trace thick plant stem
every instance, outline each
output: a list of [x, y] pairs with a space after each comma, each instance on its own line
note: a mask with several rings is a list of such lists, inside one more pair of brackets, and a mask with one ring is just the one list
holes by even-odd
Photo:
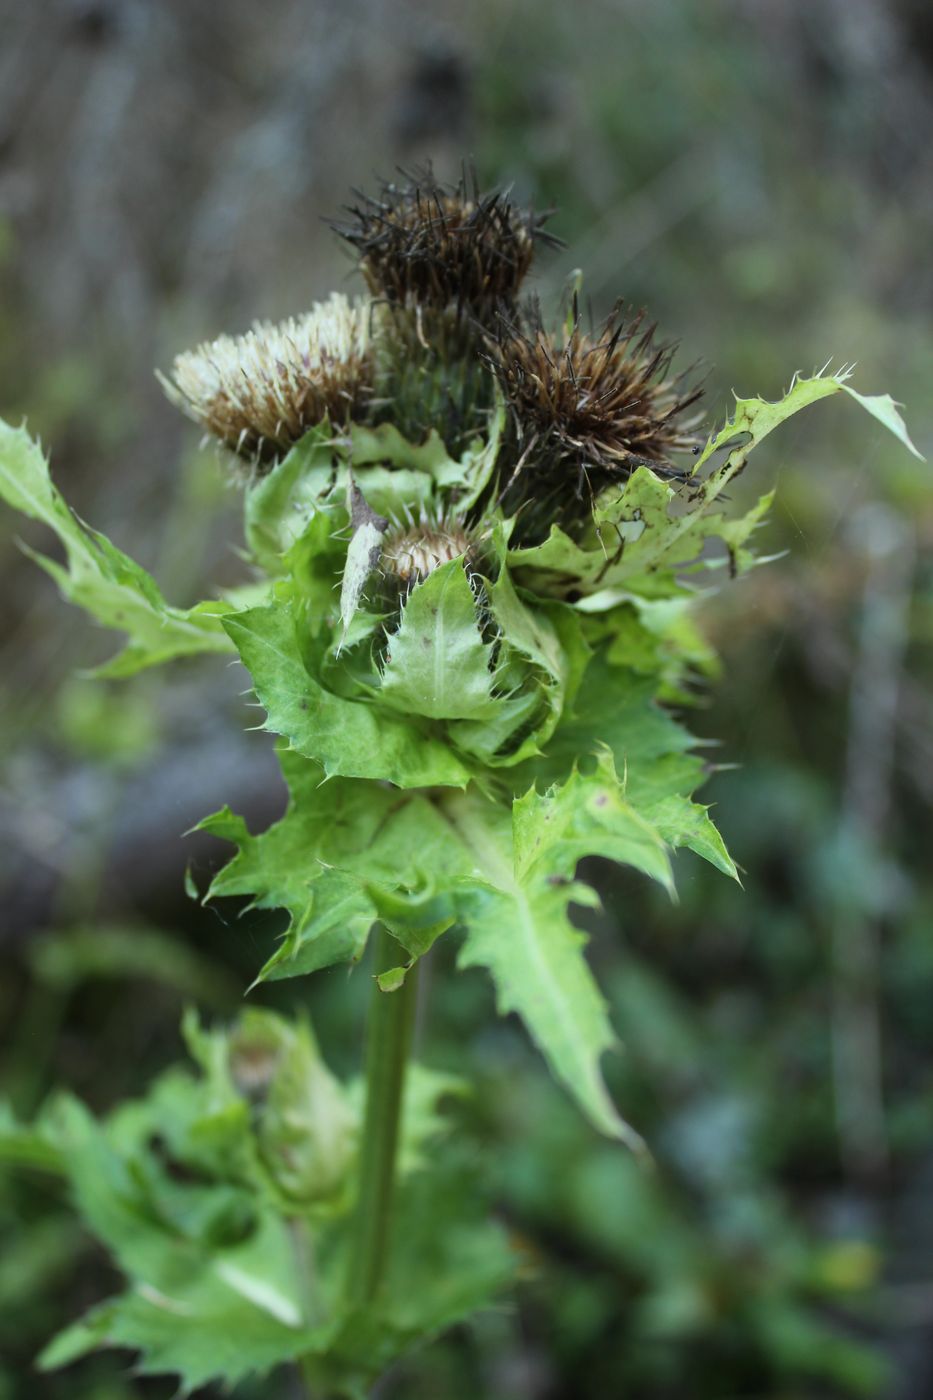
[[[417, 988], [417, 963], [408, 971], [403, 985], [393, 992], [383, 992], [374, 979], [367, 1035], [366, 1066], [366, 1102], [360, 1156], [355, 1226], [347, 1285], [348, 1302], [365, 1307], [377, 1294], [387, 1260], [393, 1204], [400, 1123]], [[375, 974], [398, 965], [400, 947], [381, 925], [375, 935]]]

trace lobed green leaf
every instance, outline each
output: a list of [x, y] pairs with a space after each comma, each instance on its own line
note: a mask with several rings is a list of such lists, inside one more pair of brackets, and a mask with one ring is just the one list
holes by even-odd
[[445, 743], [422, 726], [376, 710], [367, 703], [345, 699], [324, 688], [305, 665], [298, 630], [304, 621], [304, 612], [291, 603], [278, 603], [227, 616], [223, 623], [251, 677], [258, 698], [268, 714], [264, 727], [287, 738], [292, 748], [321, 764], [327, 776], [342, 775], [384, 780], [403, 788], [437, 785], [465, 786], [470, 772]]
[[216, 611], [225, 605], [209, 603], [183, 610], [168, 605], [151, 576], [101, 534], [83, 525], [72, 512], [52, 482], [46, 457], [23, 428], [15, 429], [0, 420], [0, 496], [16, 510], [52, 528], [66, 552], [66, 565], [31, 550], [27, 551], [55, 581], [64, 597], [81, 607], [104, 626], [127, 632], [130, 639], [122, 652], [96, 673], [103, 676], [122, 677], [175, 658], [209, 652], [229, 653], [232, 649]]
[[566, 783], [542, 795], [533, 789], [515, 803], [511, 816], [500, 807], [471, 794], [444, 798], [444, 811], [473, 860], [472, 875], [461, 881], [458, 906], [467, 931], [460, 960], [462, 966], [485, 965], [495, 981], [500, 1011], [517, 1011], [557, 1077], [565, 1084], [596, 1127], [639, 1148], [641, 1140], [619, 1116], [602, 1081], [599, 1064], [603, 1052], [615, 1043], [605, 1005], [583, 955], [584, 936], [569, 922], [569, 904], [593, 904], [593, 892], [573, 879], [580, 858], [596, 854], [630, 864], [670, 887], [670, 869], [665, 845], [659, 834], [626, 803], [609, 757], [605, 755], [592, 775], [575, 772]]
[[[847, 371], [833, 375], [797, 378], [779, 402], [737, 398], [733, 415], [719, 431], [712, 434], [697, 461], [689, 490], [679, 490], [641, 465], [620, 489], [610, 488], [600, 500], [594, 513], [593, 539], [577, 544], [555, 525], [543, 544], [509, 551], [510, 564], [536, 588], [559, 595], [583, 593], [588, 610], [614, 606], [623, 587], [661, 586], [676, 592], [676, 572], [697, 564], [709, 540], [723, 541], [732, 573], [743, 572], [755, 562], [746, 544], [770, 507], [772, 493], [765, 495], [744, 515], [732, 518], [713, 508], [726, 486], [743, 469], [752, 450], [781, 423], [810, 404], [844, 390], [918, 455], [892, 400], [887, 396], [872, 398], [857, 394], [847, 383]], [[716, 453], [726, 450], [725, 460], [704, 477], [700, 474]]]
[[493, 694], [492, 645], [483, 639], [477, 612], [477, 600], [461, 559], [455, 559], [437, 568], [413, 590], [403, 606], [399, 626], [389, 639], [388, 658], [382, 672], [379, 699], [396, 710], [436, 720], [493, 720], [502, 708], [502, 698]]

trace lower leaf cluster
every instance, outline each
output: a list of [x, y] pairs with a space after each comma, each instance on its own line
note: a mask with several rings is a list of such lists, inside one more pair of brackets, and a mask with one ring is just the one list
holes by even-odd
[[[184, 1031], [199, 1072], [179, 1067], [165, 1073], [142, 1099], [125, 1104], [102, 1123], [72, 1097], [54, 1101], [37, 1127], [0, 1126], [0, 1154], [32, 1161], [67, 1178], [82, 1218], [126, 1276], [128, 1286], [53, 1339], [39, 1359], [45, 1369], [61, 1367], [102, 1346], [139, 1352], [139, 1373], [178, 1375], [184, 1394], [213, 1381], [228, 1385], [296, 1359], [335, 1394], [362, 1398], [375, 1377], [405, 1351], [486, 1304], [514, 1273], [513, 1256], [498, 1225], [482, 1216], [475, 1181], [455, 1150], [436, 1148], [446, 1126], [438, 1107], [443, 1096], [463, 1092], [460, 1081], [414, 1066], [402, 1125], [399, 1207], [390, 1273], [379, 1299], [363, 1313], [344, 1299], [353, 1171], [362, 1105], [361, 1084], [337, 1082], [321, 1060], [307, 1023], [291, 1023], [269, 1012], [251, 1011], [229, 1030], [205, 1030], [189, 1015]], [[431, 1171], [422, 1171], [429, 1146]]]

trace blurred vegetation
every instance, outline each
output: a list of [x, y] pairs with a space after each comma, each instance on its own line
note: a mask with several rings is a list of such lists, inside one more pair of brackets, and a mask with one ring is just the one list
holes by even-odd
[[[690, 360], [706, 363], [709, 414], [722, 417], [732, 389], [774, 396], [796, 370], [857, 358], [857, 387], [902, 399], [917, 446], [932, 455], [933, 30], [923, 0], [761, 0], [479, 3], [227, 4], [101, 0], [41, 0], [5, 15], [0, 117], [0, 411], [39, 430], [70, 500], [155, 572], [174, 603], [237, 577], [236, 500], [215, 460], [163, 405], [150, 371], [190, 341], [300, 308], [339, 278], [340, 254], [320, 217], [338, 211], [348, 185], [429, 156], [444, 175], [472, 154], [484, 184], [505, 181], [556, 212], [552, 226], [568, 245], [546, 263], [539, 290], [547, 300], [583, 262], [596, 316], [618, 296], [649, 309]], [[630, 873], [606, 873], [591, 949], [626, 1047], [610, 1067], [614, 1092], [659, 1159], [653, 1176], [585, 1128], [473, 973], [450, 979], [439, 946], [420, 1036], [427, 1063], [472, 1077], [477, 1092], [457, 1109], [502, 1217], [528, 1256], [527, 1279], [513, 1305], [415, 1358], [384, 1385], [385, 1396], [796, 1400], [848, 1394], [914, 1400], [933, 1392], [933, 885], [931, 881], [933, 498], [928, 474], [859, 420], [827, 404], [768, 443], [736, 494], [780, 484], [766, 547], [791, 554], [708, 601], [703, 621], [724, 665], [694, 723], [721, 743], [707, 796], [744, 876], [742, 891], [684, 854], [673, 907]], [[118, 688], [74, 676], [102, 656], [100, 641], [13, 546], [16, 523], [0, 520], [3, 791], [4, 975], [0, 997], [5, 1084], [22, 1114], [63, 1084], [100, 1110], [139, 1092], [179, 1053], [182, 1005], [230, 1018], [276, 931], [269, 919], [204, 911], [183, 896], [185, 861], [202, 877], [221, 857], [210, 841], [178, 839], [200, 815], [227, 800], [260, 827], [282, 803], [265, 735], [246, 735], [236, 671], [192, 664]], [[0, 1174], [0, 1397], [115, 1399], [171, 1393], [106, 1357], [39, 1379], [29, 1364], [50, 1333], [106, 1290], [113, 1277], [49, 1178], [13, 1170]], [[337, 1072], [357, 1069], [366, 971], [261, 988], [255, 999], [280, 1009], [304, 1000]]]

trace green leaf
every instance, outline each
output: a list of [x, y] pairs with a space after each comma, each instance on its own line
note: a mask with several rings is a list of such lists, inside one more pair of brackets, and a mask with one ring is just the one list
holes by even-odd
[[621, 593], [619, 605], [589, 620], [593, 637], [603, 637], [607, 640], [606, 658], [614, 668], [625, 668], [657, 679], [659, 693], [664, 699], [687, 703], [694, 703], [695, 692], [690, 688], [695, 679], [719, 675], [717, 655], [699, 628], [695, 615], [696, 594], [685, 590], [679, 596], [650, 598], [634, 593]]
[[286, 737], [292, 748], [321, 764], [327, 776], [344, 775], [389, 781], [402, 788], [439, 785], [464, 786], [470, 773], [442, 741], [403, 719], [377, 712], [367, 703], [346, 700], [329, 691], [311, 676], [304, 662], [298, 631], [304, 613], [291, 604], [277, 604], [225, 617], [224, 624], [252, 678], [254, 689], [268, 716], [263, 727]]
[[184, 1393], [215, 1381], [228, 1387], [298, 1356], [311, 1356], [342, 1394], [357, 1375], [371, 1380], [395, 1358], [446, 1323], [460, 1319], [509, 1279], [512, 1258], [501, 1230], [484, 1218], [475, 1187], [437, 1163], [435, 1143], [449, 1125], [438, 1110], [442, 1098], [464, 1092], [463, 1081], [413, 1065], [409, 1075], [400, 1141], [399, 1215], [390, 1284], [372, 1308], [347, 1313], [341, 1298], [357, 1127], [363, 1107], [363, 1081], [343, 1088], [325, 1068], [307, 1025], [254, 1009], [229, 1029], [205, 1030], [189, 1015], [184, 1034], [203, 1074], [198, 1080], [175, 1068], [159, 1078], [145, 1098], [126, 1105], [101, 1126], [73, 1099], [61, 1103], [55, 1134], [59, 1158], [70, 1179], [81, 1215], [128, 1276], [128, 1287], [58, 1335], [39, 1358], [44, 1370], [65, 1365], [102, 1346], [128, 1348], [140, 1354], [135, 1369], [144, 1375], [174, 1373]]
[[506, 420], [506, 407], [500, 388], [496, 384], [494, 405], [490, 413], [488, 429], [485, 440], [478, 439], [467, 452], [463, 460], [464, 471], [462, 489], [457, 492], [457, 509], [465, 514], [476, 506], [490, 482], [495, 468]]
[[58, 1174], [64, 1171], [65, 1165], [54, 1129], [54, 1103], [34, 1123], [24, 1123], [16, 1118], [11, 1107], [4, 1101], [0, 1100], [0, 1163], [23, 1166]]
[[529, 565], [535, 572], [526, 574], [528, 582], [553, 593], [585, 591], [579, 605], [583, 611], [596, 612], [612, 608], [629, 596], [626, 590], [643, 586], [648, 577], [653, 591], [671, 594], [679, 590], [675, 574], [696, 563], [708, 538], [725, 542], [733, 574], [748, 570], [755, 558], [745, 546], [771, 505], [772, 493], [765, 495], [743, 516], [731, 517], [706, 511], [716, 492], [700, 492], [691, 510], [675, 517], [669, 513], [679, 495], [672, 486], [641, 465], [616, 495], [602, 497], [594, 512], [595, 545], [585, 546], [575, 543], [556, 525], [541, 546], [511, 552], [508, 559], [523, 581]]
[[81, 525], [53, 484], [45, 457], [23, 428], [15, 429], [0, 420], [0, 497], [24, 514], [51, 527], [66, 551], [67, 567], [31, 550], [27, 551], [56, 582], [65, 598], [81, 607], [102, 624], [130, 634], [125, 649], [96, 674], [120, 678], [177, 657], [207, 652], [227, 653], [232, 649], [210, 602], [185, 610], [168, 606], [152, 577], [99, 533]]
[[[503, 562], [495, 581], [486, 586], [490, 611], [499, 631], [500, 649], [497, 670], [501, 689], [514, 677], [514, 693], [501, 705], [498, 714], [483, 722], [460, 722], [450, 729], [455, 742], [491, 766], [512, 765], [541, 750], [555, 730], [582, 677], [590, 652], [581, 629], [581, 620], [574, 610], [560, 603], [535, 600], [532, 595], [518, 593]], [[523, 736], [519, 746], [508, 742], [518, 732]]]
[[905, 424], [898, 411], [898, 407], [890, 395], [872, 396], [861, 395], [845, 382], [842, 386], [845, 392], [863, 407], [871, 415], [884, 425], [919, 460], [925, 460], [911, 440]]
[[399, 628], [389, 638], [388, 660], [383, 670], [380, 698], [395, 709], [433, 719], [492, 719], [501, 708], [502, 700], [493, 695], [492, 646], [483, 640], [477, 609], [477, 601], [461, 559], [455, 559], [438, 567], [413, 590], [403, 608]]
[[461, 966], [487, 966], [496, 984], [501, 1012], [518, 1011], [557, 1078], [569, 1089], [592, 1122], [602, 1131], [640, 1149], [639, 1136], [620, 1118], [602, 1081], [599, 1064], [602, 1053], [614, 1043], [605, 1005], [583, 955], [584, 936], [569, 922], [569, 903], [593, 904], [593, 892], [572, 878], [582, 856], [598, 854], [632, 865], [670, 887], [670, 870], [665, 846], [659, 835], [626, 803], [608, 755], [603, 757], [593, 775], [573, 774], [567, 783], [542, 795], [532, 790], [514, 804], [511, 821], [500, 808], [471, 795], [445, 798], [445, 811], [474, 860], [473, 879], [463, 881], [458, 902], [467, 933], [461, 956]]
[[[451, 1099], [466, 1099], [471, 1093], [470, 1085], [459, 1076], [433, 1070], [413, 1060], [407, 1071], [399, 1141], [399, 1170], [403, 1176], [434, 1169], [433, 1152], [440, 1139], [450, 1134], [453, 1124], [447, 1113], [442, 1110], [442, 1104]], [[346, 1085], [347, 1099], [355, 1110], [359, 1121], [363, 1120], [365, 1109], [366, 1081], [361, 1075]], [[409, 969], [392, 969], [396, 972]]]
[[354, 467], [372, 464], [380, 464], [398, 468], [407, 468], [426, 473], [437, 481], [443, 481], [451, 475], [452, 462], [445, 444], [434, 428], [422, 444], [416, 445], [407, 440], [392, 422], [384, 422], [374, 427], [356, 423], [349, 425], [350, 461]]
[[[309, 1364], [309, 1371], [321, 1395], [339, 1394], [366, 1400], [375, 1381], [402, 1356], [485, 1307], [490, 1307], [514, 1280], [518, 1261], [505, 1232], [488, 1212], [483, 1184], [475, 1170], [432, 1150], [427, 1170], [402, 1183], [396, 1197], [392, 1247], [384, 1286], [372, 1307], [353, 1311], [343, 1321], [325, 1352]], [[406, 1098], [415, 1084], [410, 1080]]]
[[701, 804], [692, 802], [684, 795], [672, 794], [651, 805], [640, 808], [641, 813], [667, 844], [675, 848], [686, 847], [732, 878], [738, 880], [738, 872], [721, 836], [709, 816], [709, 809]]
[[[439, 890], [434, 876], [428, 876], [424, 881], [408, 888], [390, 889], [374, 882], [367, 886], [377, 916], [413, 958], [421, 957], [427, 952], [439, 936], [454, 924], [456, 917], [453, 897], [446, 884]], [[401, 985], [403, 978], [391, 978], [396, 987]]]
[[[545, 606], [536, 606], [532, 595], [519, 596], [507, 568], [503, 567], [494, 582], [488, 586], [490, 609], [506, 644], [525, 656], [561, 689], [565, 686], [571, 665], [584, 663], [589, 651], [581, 635], [577, 644], [577, 656], [571, 655], [552, 620], [553, 610]], [[566, 612], [572, 626], [575, 619], [568, 608]]]
[[706, 808], [689, 800], [707, 776], [702, 759], [690, 751], [698, 742], [656, 699], [658, 675], [642, 675], [626, 667], [610, 666], [606, 650], [595, 654], [585, 674], [572, 715], [559, 728], [542, 761], [522, 769], [519, 776], [534, 774], [542, 781], [563, 781], [582, 754], [597, 754], [604, 745], [611, 751], [616, 769], [622, 777], [626, 801], [671, 847], [687, 847], [735, 879], [737, 871]]
[[409, 968], [405, 966], [397, 966], [386, 970], [376, 976], [376, 980], [381, 991], [388, 994], [399, 990], [404, 984]]
[[281, 558], [301, 535], [318, 506], [334, 483], [336, 443], [328, 423], [324, 422], [310, 430], [272, 470], [257, 479], [247, 491], [245, 502], [245, 535], [252, 557], [271, 575], [287, 572]]
[[58, 1333], [41, 1351], [36, 1361], [39, 1370], [48, 1371], [67, 1366], [96, 1350], [107, 1345], [107, 1335], [109, 1326], [115, 1310], [113, 1302], [94, 1308], [83, 1317]]
[[565, 783], [540, 795], [534, 788], [513, 804], [514, 857], [517, 877], [525, 883], [571, 877], [579, 860], [588, 855], [598, 855], [637, 868], [673, 892], [669, 861], [664, 843], [650, 824], [627, 802], [625, 790], [617, 775], [611, 754], [606, 749], [598, 758], [594, 773], [584, 774], [576, 770]]
[[[755, 561], [746, 544], [771, 504], [771, 494], [766, 495], [743, 516], [734, 519], [712, 509], [727, 485], [744, 467], [752, 450], [783, 421], [820, 399], [845, 391], [894, 433], [911, 451], [916, 451], [890, 397], [865, 398], [847, 386], [848, 373], [797, 379], [781, 400], [773, 403], [758, 399], [737, 399], [732, 419], [711, 436], [697, 462], [688, 491], [677, 490], [645, 467], [639, 467], [619, 491], [611, 487], [596, 504], [593, 540], [576, 543], [555, 525], [543, 544], [509, 552], [512, 568], [528, 573], [537, 588], [560, 595], [572, 590], [590, 595], [582, 605], [591, 610], [617, 604], [621, 585], [633, 586], [652, 576], [657, 590], [659, 573], [674, 589], [676, 571], [695, 564], [709, 539], [718, 538], [726, 544], [731, 571], [742, 572]], [[726, 449], [726, 459], [703, 479], [700, 474], [715, 453]], [[680, 508], [677, 514], [670, 513], [675, 501]]]
[[517, 1259], [502, 1228], [485, 1212], [483, 1184], [469, 1168], [448, 1167], [445, 1161], [437, 1171], [432, 1155], [426, 1171], [405, 1182], [399, 1196], [396, 1234], [382, 1308], [384, 1319], [403, 1349], [432, 1337], [494, 1303], [503, 1290], [514, 1282]]
[[373, 509], [402, 519], [406, 512], [428, 504], [437, 490], [456, 498], [458, 510], [464, 513], [475, 505], [490, 480], [498, 453], [505, 419], [504, 403], [497, 390], [495, 407], [490, 414], [486, 436], [474, 439], [460, 459], [452, 459], [438, 433], [432, 429], [425, 441], [417, 445], [408, 441], [393, 424], [386, 422], [373, 428], [354, 423], [350, 429], [350, 461], [355, 469], [365, 468], [369, 464], [385, 464], [393, 470], [357, 471], [358, 478]]
[[259, 1152], [277, 1187], [289, 1201], [306, 1206], [345, 1199], [352, 1188], [352, 1168], [356, 1158], [359, 1117], [345, 1090], [324, 1063], [307, 1020], [293, 1023], [265, 1009], [248, 1009], [226, 1040], [228, 1061], [246, 1077], [247, 1087], [260, 1088], [262, 1094], [256, 1128]]
[[[322, 1300], [303, 1284], [289, 1223], [259, 1190], [245, 1191], [211, 1175], [213, 1165], [230, 1157], [187, 1156], [197, 1175], [172, 1176], [150, 1144], [158, 1137], [176, 1150], [183, 1116], [189, 1114], [188, 1136], [218, 1122], [219, 1105], [240, 1106], [239, 1133], [249, 1132], [250, 1104], [218, 1080], [220, 1061], [237, 1046], [235, 1037], [200, 1034], [209, 1078], [200, 1101], [200, 1122], [186, 1106], [180, 1119], [178, 1097], [185, 1083], [174, 1072], [160, 1080], [149, 1101], [122, 1108], [112, 1126], [100, 1127], [74, 1099], [62, 1105], [58, 1138], [81, 1216], [130, 1278], [130, 1287], [54, 1340], [39, 1360], [44, 1369], [63, 1365], [100, 1346], [128, 1347], [141, 1353], [137, 1368], [144, 1374], [175, 1373], [186, 1392], [215, 1380], [231, 1384], [327, 1344], [328, 1330], [316, 1324]], [[292, 1185], [301, 1163], [293, 1154], [296, 1140], [306, 1152], [311, 1146], [293, 1115], [307, 1100], [308, 1043], [282, 1022], [286, 1040], [277, 1048], [268, 1098], [261, 1109], [261, 1146], [290, 1167]], [[171, 1098], [161, 1091], [171, 1085]]]
[[134, 1368], [140, 1375], [177, 1375], [184, 1396], [214, 1381], [232, 1386], [255, 1375], [264, 1375], [274, 1367], [322, 1346], [322, 1331], [289, 1326], [216, 1280], [212, 1286], [166, 1294], [142, 1284], [92, 1310], [87, 1316], [58, 1335], [40, 1355], [36, 1364], [45, 1372], [67, 1365], [92, 1351], [105, 1347], [125, 1348], [140, 1353]]
[[[107, 1133], [76, 1100], [63, 1105], [61, 1139], [77, 1204], [85, 1221], [157, 1308], [157, 1293], [169, 1314], [193, 1317], [200, 1314], [206, 1328], [211, 1326], [211, 1314], [226, 1315], [231, 1323], [239, 1317], [248, 1328], [252, 1313], [273, 1324], [271, 1334], [281, 1343], [281, 1327], [287, 1329], [291, 1348], [294, 1332], [303, 1325], [294, 1257], [283, 1221], [253, 1202], [248, 1212], [230, 1213], [229, 1205], [249, 1200], [224, 1184], [175, 1182], [144, 1146], [123, 1155], [109, 1143]], [[254, 1367], [260, 1359], [246, 1351], [243, 1367]], [[216, 1364], [216, 1355], [210, 1375], [224, 1374], [228, 1368]]]
[[[644, 785], [661, 759], [683, 763], [694, 788], [702, 781], [702, 764], [689, 752], [698, 742], [656, 699], [657, 677], [610, 665], [603, 649], [593, 656], [586, 670], [571, 714], [561, 723], [542, 759], [521, 769], [516, 776], [519, 782], [542, 781], [553, 783], [566, 780], [577, 760], [584, 754], [595, 754], [602, 745], [610, 747], [617, 771], [624, 776], [630, 798], [636, 805], [665, 796], [671, 788], [652, 789], [646, 799]], [[692, 791], [691, 787], [676, 786], [675, 791]]]
[[283, 818], [259, 836], [251, 835], [242, 819], [225, 809], [202, 822], [199, 828], [238, 845], [238, 853], [214, 879], [206, 898], [250, 894], [253, 907], [285, 909], [290, 917], [281, 945], [262, 970], [259, 980], [283, 978], [307, 973], [340, 961], [360, 959], [372, 922], [383, 916], [411, 956], [420, 956], [451, 920], [433, 888], [446, 889], [470, 867], [469, 859], [435, 805], [420, 793], [401, 798], [399, 792], [368, 782], [341, 778], [325, 782], [321, 767], [285, 751], [280, 756], [291, 794]]
[[[288, 577], [276, 583], [272, 597], [280, 606], [295, 598], [302, 602], [308, 637], [316, 638], [334, 631], [338, 622], [338, 585], [345, 565], [350, 527], [349, 514], [343, 505], [332, 502], [313, 511], [304, 529], [282, 558], [282, 567], [287, 570]], [[259, 602], [268, 604], [273, 600], [267, 599]]]
[[421, 444], [411, 444], [389, 421], [374, 427], [352, 423], [347, 436], [336, 435], [326, 422], [309, 431], [273, 469], [250, 485], [245, 497], [245, 534], [253, 558], [271, 575], [287, 575], [288, 567], [283, 558], [303, 533], [316, 511], [328, 508], [345, 494], [351, 472], [371, 508], [380, 515], [400, 520], [410, 511], [431, 506], [438, 492], [467, 493], [464, 508], [474, 500], [487, 481], [496, 456], [503, 416], [501, 410], [493, 416], [488, 439], [476, 439], [460, 460], [452, 459], [436, 430]]
[[392, 805], [392, 794], [376, 787], [339, 780], [324, 782], [321, 768], [289, 754], [280, 755], [290, 784], [289, 806], [283, 818], [259, 836], [251, 835], [243, 820], [226, 809], [202, 821], [197, 828], [238, 844], [238, 852], [213, 880], [206, 898], [236, 895], [251, 895], [250, 907], [286, 910], [290, 919], [279, 948], [260, 973], [260, 980], [301, 975], [341, 961], [358, 961], [377, 913], [361, 881], [334, 865], [352, 860], [353, 852], [372, 838]]

